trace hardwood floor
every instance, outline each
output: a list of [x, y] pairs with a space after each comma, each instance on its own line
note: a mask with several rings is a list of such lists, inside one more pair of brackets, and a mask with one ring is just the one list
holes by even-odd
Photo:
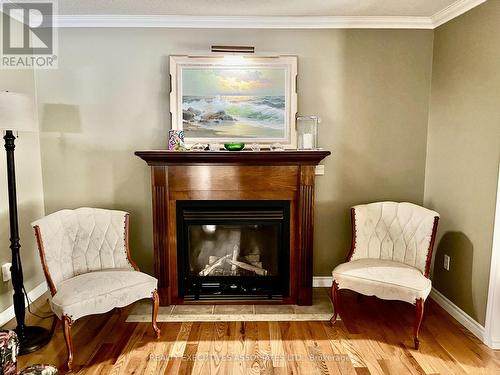
[[[88, 374], [268, 374], [500, 374], [500, 352], [488, 349], [431, 300], [427, 301], [421, 335], [420, 351], [413, 350], [412, 329], [415, 308], [405, 303], [381, 301], [371, 297], [357, 298], [353, 292], [341, 291], [341, 320], [332, 328], [328, 322], [260, 322], [160, 323], [161, 337], [156, 341], [150, 323], [125, 323], [129, 308], [114, 311], [104, 315], [83, 318], [73, 325], [75, 350], [74, 373]], [[37, 352], [19, 358], [18, 369], [34, 363], [53, 363], [63, 368], [66, 351], [60, 322], [49, 345]], [[44, 297], [36, 302], [34, 307], [39, 314], [47, 314], [49, 310]], [[28, 323], [50, 327], [51, 319], [40, 319], [30, 314]]]

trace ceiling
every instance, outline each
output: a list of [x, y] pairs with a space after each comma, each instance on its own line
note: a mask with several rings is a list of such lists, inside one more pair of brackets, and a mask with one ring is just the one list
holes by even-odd
[[338, 16], [347, 17], [397, 16], [430, 17], [449, 7], [455, 3], [463, 3], [464, 0], [328, 0], [140, 0], [58, 0], [59, 14], [64, 15], [180, 15], [203, 16]]

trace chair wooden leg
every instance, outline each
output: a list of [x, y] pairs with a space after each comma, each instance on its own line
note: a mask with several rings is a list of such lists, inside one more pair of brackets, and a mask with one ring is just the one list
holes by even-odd
[[73, 322], [71, 318], [69, 316], [65, 315], [64, 315], [62, 320], [63, 324], [63, 331], [68, 353], [67, 364], [68, 370], [72, 370], [73, 356], [73, 344], [71, 331], [71, 327]]
[[333, 306], [333, 315], [331, 319], [330, 320], [331, 325], [334, 325], [336, 321], [338, 314], [339, 303], [338, 300], [338, 283], [334, 280], [332, 284], [331, 291], [331, 298]]
[[159, 298], [157, 290], [155, 289], [152, 293], [152, 301], [153, 305], [152, 312], [152, 327], [156, 335], [156, 338], [159, 339], [161, 331], [157, 325], [157, 318], [159, 306]]
[[421, 298], [416, 300], [416, 316], [414, 328], [414, 341], [415, 349], [418, 350], [419, 348], [420, 343], [419, 338], [419, 333], [423, 317], [424, 309], [424, 300]]

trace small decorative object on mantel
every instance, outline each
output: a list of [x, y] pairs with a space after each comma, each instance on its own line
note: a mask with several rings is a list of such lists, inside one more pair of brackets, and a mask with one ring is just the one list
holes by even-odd
[[284, 148], [282, 144], [278, 143], [274, 143], [270, 145], [270, 151], [284, 151]]
[[318, 116], [311, 115], [309, 116], [297, 116], [296, 120], [297, 136], [297, 142], [298, 140], [297, 148], [300, 150], [309, 150], [317, 148], [317, 132], [318, 124], [320, 120]]
[[209, 151], [220, 151], [221, 149], [221, 144], [217, 143], [211, 143], [207, 146], [209, 147]]
[[225, 142], [224, 147], [227, 151], [240, 151], [244, 149], [245, 145], [244, 143], [226, 143]]
[[186, 148], [184, 144], [184, 131], [182, 130], [169, 130], [168, 150], [173, 151], [182, 151], [186, 150]]
[[250, 145], [251, 150], [255, 152], [259, 152], [261, 149], [260, 145], [258, 143], [254, 143]]
[[200, 143], [196, 143], [190, 147], [190, 151], [205, 151], [206, 147], [206, 145]]

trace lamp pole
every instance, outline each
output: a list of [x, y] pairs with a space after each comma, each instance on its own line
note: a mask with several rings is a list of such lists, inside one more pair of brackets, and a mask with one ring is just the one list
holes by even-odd
[[23, 287], [23, 279], [22, 264], [20, 258], [20, 244], [18, 223], [17, 204], [14, 155], [15, 145], [15, 137], [12, 131], [8, 130], [4, 136], [7, 162], [8, 187], [9, 209], [10, 231], [10, 247], [12, 254], [12, 264], [11, 268], [12, 282], [14, 293], [13, 299], [14, 303], [14, 309], [17, 322], [16, 332], [21, 342], [25, 335], [25, 309]]
[[50, 333], [45, 329], [41, 327], [25, 325], [25, 307], [23, 277], [22, 265], [20, 255], [20, 246], [18, 219], [16, 189], [15, 166], [14, 154], [15, 146], [15, 137], [12, 130], [7, 130], [4, 137], [6, 153], [9, 207], [10, 231], [10, 247], [12, 254], [12, 265], [11, 270], [13, 290], [14, 290], [13, 300], [17, 326], [15, 330], [19, 340], [20, 346], [20, 355], [33, 352], [48, 343], [51, 337]]

